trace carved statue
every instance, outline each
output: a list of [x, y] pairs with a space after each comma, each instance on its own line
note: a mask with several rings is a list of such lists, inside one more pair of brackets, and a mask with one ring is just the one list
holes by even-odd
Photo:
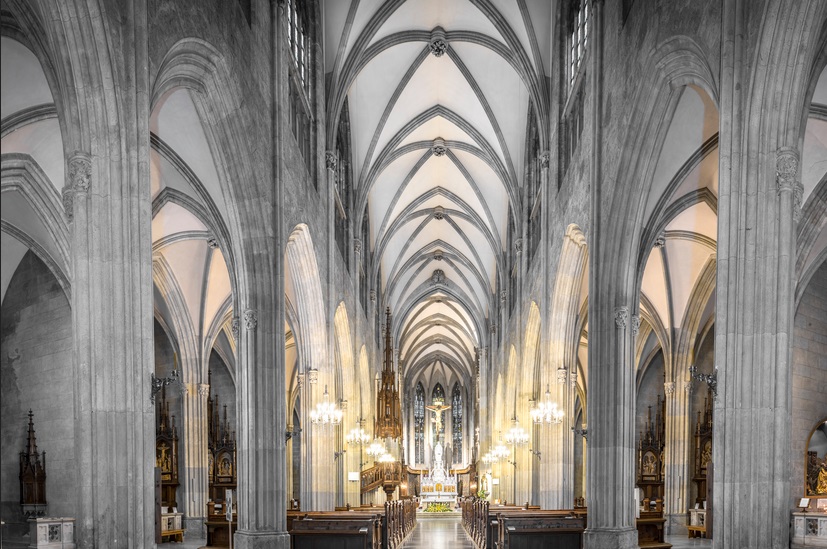
[[827, 494], [827, 464], [823, 464], [819, 472], [818, 476], [818, 480], [816, 488], [816, 493], [820, 495], [821, 494]]
[[655, 456], [651, 454], [647, 454], [644, 458], [642, 463], [643, 471], [644, 475], [654, 475], [656, 467], [656, 461]]

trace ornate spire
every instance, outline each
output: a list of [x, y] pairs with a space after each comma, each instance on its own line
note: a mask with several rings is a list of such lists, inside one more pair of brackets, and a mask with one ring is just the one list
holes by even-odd
[[380, 389], [377, 396], [377, 406], [375, 432], [375, 437], [389, 437], [397, 440], [402, 435], [401, 408], [398, 390], [396, 386], [391, 331], [391, 315], [390, 308], [387, 308], [386, 315], [384, 361]]

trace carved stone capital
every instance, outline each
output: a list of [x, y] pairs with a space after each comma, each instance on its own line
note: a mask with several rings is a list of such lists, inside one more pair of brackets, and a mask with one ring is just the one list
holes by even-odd
[[87, 192], [91, 185], [92, 167], [90, 155], [84, 152], [76, 151], [68, 161], [68, 180], [67, 184], [77, 193], [83, 192]]
[[799, 162], [799, 153], [797, 149], [790, 147], [782, 147], [777, 150], [776, 155], [776, 173], [777, 189], [778, 193], [789, 191], [794, 191], [795, 183], [797, 175]]
[[231, 321], [231, 332], [233, 337], [235, 341], [238, 341], [239, 337], [239, 318], [238, 316], [234, 316]]
[[205, 397], [209, 396], [210, 389], [210, 385], [205, 383], [199, 383], [198, 386], [198, 394], [203, 397]]
[[515, 251], [517, 255], [518, 255], [522, 254], [523, 250], [523, 239], [521, 238], [517, 238], [514, 244], [515, 246]]
[[640, 316], [638, 315], [632, 315], [631, 319], [632, 333], [636, 336], [639, 332], [641, 321]]
[[319, 374], [318, 369], [312, 368], [307, 371], [307, 380], [309, 384], [317, 384], [318, 382]]
[[659, 248], [663, 248], [665, 245], [666, 240], [664, 235], [660, 233], [655, 239], [654, 243], [654, 247]]
[[544, 170], [549, 167], [550, 159], [550, 152], [547, 150], [540, 152], [538, 156], [538, 160], [540, 168]]
[[578, 375], [576, 370], [572, 370], [570, 376], [570, 383], [572, 388], [576, 388]]
[[440, 157], [445, 155], [447, 151], [447, 147], [443, 138], [439, 137], [433, 140], [432, 151], [434, 156]]
[[436, 206], [434, 209], [433, 213], [434, 219], [439, 220], [445, 219], [444, 218], [444, 208], [441, 206]]
[[444, 55], [448, 47], [445, 32], [441, 27], [437, 27], [432, 30], [431, 36], [429, 42], [429, 47], [431, 54], [438, 58]]
[[247, 309], [244, 313], [244, 318], [245, 326], [246, 330], [250, 331], [254, 331], [257, 326], [257, 311], [253, 309]]
[[614, 316], [616, 327], [619, 329], [625, 329], [627, 326], [629, 315], [629, 308], [626, 306], [620, 306], [614, 308]]
[[691, 395], [693, 392], [694, 386], [692, 381], [685, 381], [684, 384], [684, 391], [685, 391], [687, 395]]
[[376, 291], [375, 289], [371, 289], [370, 291], [369, 289], [369, 298], [370, 302], [375, 303], [376, 301], [377, 296]]
[[557, 369], [556, 374], [556, 379], [558, 384], [565, 384], [566, 382], [568, 373], [566, 369], [561, 367]]
[[207, 239], [207, 244], [210, 249], [217, 249], [218, 247], [218, 242], [216, 238], [212, 237], [211, 237]]
[[676, 389], [676, 384], [673, 380], [669, 382], [665, 382], [664, 385], [664, 389], [666, 396], [670, 396], [674, 394]]
[[797, 223], [801, 220], [802, 214], [803, 198], [803, 194], [804, 190], [803, 186], [800, 182], [796, 182], [793, 191], [794, 195], [793, 216], [794, 221]]
[[507, 298], [507, 294], [506, 290], [501, 290], [500, 295], [500, 300], [501, 304], [504, 304], [505, 303]]
[[362, 252], [362, 243], [361, 239], [355, 238], [354, 239], [353, 244], [354, 252], [355, 254], [360, 255]]
[[300, 390], [304, 386], [305, 378], [305, 374], [303, 373], [298, 373], [297, 376], [297, 389]]
[[338, 164], [338, 157], [335, 151], [329, 151], [331, 150], [325, 152], [325, 161], [326, 169], [330, 171], [336, 171]]

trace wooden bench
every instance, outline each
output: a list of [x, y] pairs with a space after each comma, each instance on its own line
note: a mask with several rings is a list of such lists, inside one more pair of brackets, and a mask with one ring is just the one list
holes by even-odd
[[706, 538], [706, 525], [701, 525], [695, 526], [691, 525], [687, 526], [688, 536], [689, 538], [693, 538], [698, 537]]
[[292, 549], [382, 549], [382, 516], [374, 513], [354, 512], [333, 512], [331, 513], [309, 513], [305, 516], [300, 518], [294, 518], [290, 532]]
[[499, 524], [499, 534], [497, 549], [541, 549], [551, 547], [558, 549], [580, 549], [582, 545], [582, 539], [586, 524], [586, 518], [575, 516], [571, 510], [525, 510], [516, 512], [511, 510], [497, 515]]
[[161, 532], [161, 541], [171, 541], [176, 542], [183, 543], [184, 529], [176, 529], [174, 530], [167, 530]]
[[640, 548], [644, 549], [671, 549], [672, 545], [664, 541], [664, 528], [666, 520], [663, 516], [662, 511], [642, 511], [639, 518], [635, 520], [638, 533], [638, 543]]

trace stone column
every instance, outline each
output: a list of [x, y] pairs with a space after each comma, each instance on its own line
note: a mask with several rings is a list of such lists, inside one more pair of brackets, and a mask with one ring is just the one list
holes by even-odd
[[667, 532], [674, 535], [686, 533], [686, 513], [689, 506], [688, 487], [690, 481], [689, 458], [692, 447], [689, 411], [689, 403], [692, 392], [692, 382], [670, 376], [664, 384], [664, 391], [666, 402], [665, 427], [664, 478], [664, 502]]
[[584, 536], [584, 546], [589, 549], [629, 549], [637, 547], [637, 531], [635, 527], [635, 502], [634, 498], [635, 452], [634, 420], [635, 416], [635, 382], [632, 337], [628, 306], [621, 305], [614, 308], [613, 318], [597, 307], [601, 303], [593, 293], [590, 302], [590, 330], [588, 421], [589, 455], [587, 466], [587, 503], [589, 510], [588, 527]]
[[[179, 489], [179, 511], [185, 511], [185, 528], [188, 533], [200, 537], [204, 535], [204, 521], [206, 510], [208, 484], [207, 471], [207, 448], [208, 442], [207, 401], [209, 394], [209, 385], [204, 383], [187, 383], [183, 392], [184, 405], [183, 410], [184, 461], [185, 469], [180, 476], [182, 485]], [[181, 496], [186, 499], [183, 503]]]

